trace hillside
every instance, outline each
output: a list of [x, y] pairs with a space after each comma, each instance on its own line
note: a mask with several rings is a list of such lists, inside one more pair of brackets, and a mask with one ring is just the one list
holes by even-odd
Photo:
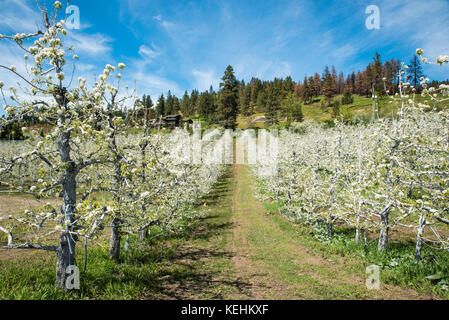
[[[350, 121], [360, 121], [364, 122], [370, 120], [372, 116], [372, 98], [358, 95], [353, 95], [355, 101], [351, 104], [340, 106], [340, 115], [343, 115], [344, 119], [348, 119]], [[327, 106], [324, 96], [320, 95], [309, 104], [302, 103], [302, 112], [304, 116], [304, 120], [314, 120], [320, 122], [328, 121], [333, 119], [332, 114], [332, 108], [326, 107], [322, 110], [321, 103], [322, 100]], [[250, 127], [257, 128], [264, 128], [265, 126], [264, 122], [259, 119], [265, 116], [265, 113], [256, 113], [247, 117], [242, 115], [238, 115], [237, 124], [239, 129], [245, 129]], [[392, 112], [396, 111], [390, 102], [390, 98], [385, 97], [376, 101], [376, 111], [380, 118], [391, 116]], [[415, 98], [418, 103], [424, 103], [432, 105], [432, 102], [427, 98], [423, 98], [417, 94]], [[438, 106], [439, 109], [449, 108], [449, 103], [447, 101]], [[341, 100], [343, 95], [338, 95], [332, 100]]]

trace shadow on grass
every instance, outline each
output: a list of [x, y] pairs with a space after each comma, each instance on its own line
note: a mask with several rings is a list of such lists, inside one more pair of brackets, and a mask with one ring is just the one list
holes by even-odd
[[93, 297], [103, 299], [117, 298], [126, 299], [127, 297], [143, 299], [223, 299], [231, 294], [246, 294], [250, 288], [250, 284], [239, 279], [234, 279], [232, 275], [232, 262], [233, 254], [226, 249], [226, 235], [232, 231], [233, 225], [230, 221], [231, 203], [231, 176], [229, 171], [215, 184], [213, 192], [203, 198], [200, 205], [206, 203], [212, 213], [199, 219], [195, 224], [182, 232], [163, 236], [157, 239], [151, 239], [122, 254], [122, 261], [119, 265], [109, 261], [106, 250], [98, 248], [91, 250], [92, 260], [90, 270], [85, 275], [82, 289], [84, 297]]
[[231, 211], [232, 178], [230, 169], [216, 184], [212, 192], [201, 200], [199, 205], [206, 203], [211, 213], [199, 219], [181, 232], [166, 234], [162, 233], [141, 243], [133, 240], [131, 250], [121, 252], [121, 263], [115, 263], [109, 259], [107, 247], [95, 246], [89, 248], [87, 270], [83, 274], [84, 260], [84, 251], [81, 245], [76, 246], [76, 264], [80, 269], [81, 289], [68, 293], [54, 288], [55, 270], [55, 257], [53, 253], [44, 254], [46, 258], [39, 256], [31, 258], [25, 264], [23, 260], [0, 261], [0, 299], [181, 299], [221, 299], [241, 293], [245, 295], [251, 285], [239, 279], [234, 279], [232, 272], [232, 254], [227, 249], [227, 235], [232, 232], [233, 225], [230, 221]]

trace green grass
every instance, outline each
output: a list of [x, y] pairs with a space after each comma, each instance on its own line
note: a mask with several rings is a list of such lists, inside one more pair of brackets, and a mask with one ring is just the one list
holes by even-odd
[[[247, 168], [241, 168], [241, 191], [238, 196], [236, 215], [244, 215], [249, 222], [245, 224], [248, 231], [247, 243], [243, 244], [251, 254], [251, 259], [253, 263], [255, 272], [267, 275], [270, 286], [283, 288], [276, 292], [275, 299], [354, 299], [373, 298], [373, 293], [368, 291], [362, 282], [355, 280], [363, 278], [364, 272], [364, 265], [358, 259], [349, 264], [335, 266], [319, 262], [320, 254], [310, 254], [302, 245], [298, 231], [297, 226], [288, 221], [284, 218], [272, 212], [277, 210], [276, 206], [262, 205], [255, 205], [254, 195], [244, 188], [253, 184]], [[308, 262], [315, 259], [316, 263]], [[334, 276], [337, 271], [338, 277]]]
[[[353, 95], [354, 101], [350, 104], [340, 106], [340, 114], [343, 115], [346, 120], [358, 122], [367, 122], [371, 121], [372, 115], [372, 101], [371, 97]], [[302, 107], [302, 111], [305, 119], [310, 119], [319, 122], [329, 121], [332, 120], [332, 108], [325, 107], [324, 109], [321, 109], [321, 101], [324, 101], [325, 106], [327, 106], [327, 101], [323, 95], [314, 98], [313, 103], [303, 104]], [[390, 117], [397, 112], [397, 107], [389, 103], [390, 99], [387, 97], [379, 99], [375, 109], [380, 118]], [[238, 128], [245, 129], [249, 127], [248, 123], [248, 119], [257, 116], [264, 115], [264, 113], [259, 113], [246, 117], [239, 115], [237, 120]], [[424, 98], [419, 95], [415, 95], [415, 101], [418, 103], [425, 103], [432, 106], [434, 105], [427, 96]], [[437, 107], [440, 109], [447, 108], [449, 107], [449, 102], [447, 101]], [[342, 95], [337, 95], [331, 100], [333, 101], [337, 100], [341, 101]], [[263, 123], [258, 123], [253, 125], [259, 127], [263, 127]], [[440, 99], [445, 97], [441, 96], [437, 97]]]
[[[204, 198], [197, 211], [206, 203], [210, 213], [184, 228], [182, 232], [172, 233], [165, 233], [155, 226], [151, 231], [151, 237], [140, 243], [137, 238], [131, 238], [131, 249], [125, 252], [122, 245], [120, 263], [116, 263], [109, 259], [107, 239], [101, 241], [95, 245], [90, 243], [87, 253], [87, 268], [84, 274], [84, 249], [82, 243], [78, 243], [76, 251], [76, 264], [80, 269], [80, 289], [67, 293], [54, 287], [56, 258], [53, 252], [29, 252], [23, 256], [8, 260], [0, 260], [0, 299], [153, 299], [166, 299], [181, 298], [210, 299], [219, 298], [234, 292], [232, 263], [226, 251], [230, 229], [230, 177], [226, 175], [217, 182], [213, 192]], [[213, 286], [207, 285], [211, 281], [215, 281]]]
[[[373, 264], [381, 266], [381, 281], [389, 284], [412, 288], [421, 294], [432, 294], [443, 299], [449, 299], [449, 290], [445, 289], [449, 282], [449, 253], [425, 247], [423, 251], [423, 259], [419, 262], [414, 262], [414, 242], [390, 241], [386, 252], [377, 252], [377, 240], [368, 240], [365, 246], [362, 242], [357, 245], [354, 240], [355, 233], [354, 229], [334, 227], [334, 235], [331, 240], [326, 236], [323, 228], [291, 222], [278, 214], [278, 205], [274, 203], [265, 203], [266, 210], [272, 214], [272, 218], [283, 231], [295, 237], [301, 244], [328, 259], [343, 257], [360, 260], [365, 263], [349, 266], [355, 272], [362, 272], [362, 266]], [[431, 275], [439, 275], [441, 279], [434, 281], [425, 278]]]

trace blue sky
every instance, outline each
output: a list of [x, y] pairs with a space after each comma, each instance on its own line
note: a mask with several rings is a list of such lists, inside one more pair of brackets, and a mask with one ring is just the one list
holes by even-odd
[[[417, 47], [422, 47], [429, 59], [433, 60], [438, 54], [449, 54], [449, 0], [409, 1], [382, 0], [364, 1], [278, 0], [274, 1], [232, 0], [223, 1], [117, 0], [72, 0], [71, 4], [77, 5], [80, 9], [81, 29], [69, 31], [68, 42], [75, 45], [79, 58], [78, 74], [93, 80], [102, 70], [105, 64], [123, 62], [128, 65], [124, 77], [131, 87], [135, 81], [139, 95], [146, 93], [156, 100], [157, 96], [170, 90], [180, 97], [185, 90], [196, 88], [204, 90], [213, 85], [215, 89], [228, 63], [234, 67], [237, 78], [249, 80], [254, 76], [264, 79], [291, 76], [296, 81], [317, 71], [321, 73], [325, 65], [335, 65], [336, 69], [345, 73], [362, 69], [378, 51], [383, 61], [392, 57], [408, 63]], [[0, 0], [0, 33], [31, 31], [40, 16], [35, 7], [35, 0]], [[5, 41], [0, 41], [0, 63], [8, 65], [15, 62], [19, 64], [23, 55]], [[369, 30], [365, 27], [366, 7], [372, 4], [380, 8], [380, 30]], [[449, 79], [449, 67], [425, 66], [424, 71], [432, 79]], [[2, 71], [0, 78], [6, 82], [15, 80]]]

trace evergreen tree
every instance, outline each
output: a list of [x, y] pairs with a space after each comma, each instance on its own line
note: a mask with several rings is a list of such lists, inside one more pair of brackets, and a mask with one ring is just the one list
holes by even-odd
[[301, 94], [302, 98], [305, 103], [309, 103], [311, 100], [314, 94], [313, 89], [313, 81], [311, 84], [307, 77], [306, 75], [304, 78], [304, 81], [302, 87]]
[[275, 88], [272, 86], [267, 90], [266, 95], [266, 104], [265, 109], [266, 107], [265, 115], [266, 119], [265, 124], [269, 126], [278, 123], [278, 107], [277, 103], [278, 101], [276, 96], [276, 92]]
[[243, 115], [247, 116], [251, 114], [252, 113], [251, 106], [251, 86], [248, 84], [242, 91], [240, 99], [240, 111]]
[[348, 90], [346, 90], [344, 96], [342, 98], [341, 104], [344, 105], [352, 104], [354, 100], [352, 95], [350, 91]]
[[180, 108], [182, 113], [184, 117], [190, 116], [190, 98], [187, 91], [186, 90], [181, 101]]
[[214, 98], [212, 94], [207, 91], [201, 93], [198, 99], [198, 112], [201, 117], [208, 122], [211, 123], [215, 122], [215, 111]]
[[258, 100], [259, 94], [262, 90], [263, 92], [263, 86], [260, 80], [256, 78], [252, 78], [251, 83], [253, 89], [252, 90], [252, 94], [251, 101], [257, 106], [259, 106]]
[[286, 118], [287, 122], [289, 123], [294, 121], [299, 122], [303, 120], [303, 117], [301, 104], [300, 100], [295, 98], [293, 93], [290, 92], [282, 101], [281, 104], [280, 109], [282, 113], [282, 116]]
[[189, 110], [190, 115], [195, 116], [198, 110], [197, 109], [197, 103], [199, 95], [199, 91], [197, 89], [193, 89], [190, 96], [190, 112]]
[[333, 118], [336, 118], [340, 113], [340, 102], [341, 101], [337, 100], [332, 103], [332, 114]]
[[143, 104], [145, 109], [144, 114], [147, 120], [152, 119], [156, 116], [155, 115], [153, 108], [153, 103], [151, 98], [150, 95], [143, 95], [142, 100], [142, 104]]
[[179, 100], [175, 95], [173, 98], [173, 114], [179, 114], [180, 110], [180, 104]]
[[332, 98], [334, 97], [336, 93], [336, 89], [335, 82], [331, 74], [326, 72], [323, 74], [327, 74], [326, 78], [323, 79], [322, 86], [322, 92], [328, 102], [328, 106], [330, 107]]
[[283, 83], [283, 96], [285, 97], [290, 93], [294, 91], [294, 83], [291, 77], [292, 76], [287, 76]]
[[165, 115], [165, 99], [163, 94], [162, 93], [158, 100], [158, 102], [156, 108], [156, 115], [158, 118]]
[[384, 88], [382, 79], [383, 77], [383, 65], [380, 58], [380, 56], [376, 51], [371, 68], [367, 68], [370, 72], [368, 73], [369, 77], [370, 85], [370, 92], [372, 92], [372, 87], [374, 87], [375, 93], [376, 91], [378, 95], [384, 94]]
[[217, 114], [217, 118], [220, 124], [221, 124], [226, 128], [235, 128], [238, 111], [238, 82], [235, 77], [234, 73], [233, 68], [229, 65], [226, 69], [222, 78], [222, 82], [220, 84], [220, 88]]
[[258, 94], [258, 95], [256, 103], [256, 111], [259, 112], [265, 112], [266, 110], [266, 97], [267, 95], [265, 90], [261, 90]]
[[318, 97], [321, 93], [321, 79], [319, 74], [317, 73], [315, 73], [314, 78], [313, 85], [314, 83], [314, 92], [315, 96], [313, 97]]
[[174, 99], [173, 95], [172, 95], [170, 90], [169, 89], [167, 96], [167, 97], [165, 101], [165, 109], [164, 111], [166, 115], [170, 115], [174, 113], [173, 110], [174, 103]]
[[421, 91], [420, 84], [420, 78], [425, 76], [424, 75], [423, 70], [421, 63], [420, 58], [415, 54], [410, 62], [408, 66], [409, 66], [407, 80], [410, 81], [411, 85], [419, 92]]

